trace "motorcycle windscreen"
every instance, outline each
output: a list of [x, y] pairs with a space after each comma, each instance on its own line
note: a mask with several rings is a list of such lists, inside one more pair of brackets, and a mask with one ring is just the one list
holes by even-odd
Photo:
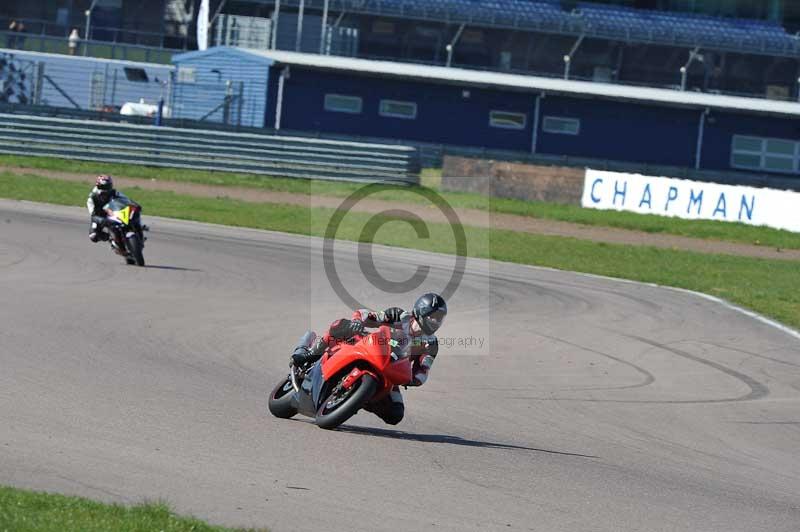
[[127, 226], [130, 222], [135, 212], [131, 209], [132, 203], [122, 198], [115, 198], [108, 203], [104, 208], [106, 210], [109, 219]]
[[125, 198], [117, 197], [108, 202], [103, 208], [105, 210], [118, 211], [123, 209], [128, 206], [133, 205], [134, 204]]

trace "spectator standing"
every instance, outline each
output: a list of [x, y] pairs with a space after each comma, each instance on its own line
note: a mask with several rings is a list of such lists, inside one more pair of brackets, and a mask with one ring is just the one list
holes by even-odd
[[76, 55], [77, 50], [80, 39], [80, 36], [77, 28], [73, 28], [68, 38], [69, 54], [73, 56]]
[[16, 42], [17, 40], [16, 35], [18, 23], [16, 20], [12, 20], [8, 28], [9, 34], [7, 38], [7, 47], [12, 49], [16, 48]]

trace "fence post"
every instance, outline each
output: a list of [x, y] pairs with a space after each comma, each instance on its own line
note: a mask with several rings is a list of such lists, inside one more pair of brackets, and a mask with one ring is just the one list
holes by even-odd
[[164, 99], [163, 95], [162, 95], [159, 100], [155, 123], [156, 126], [162, 126], [163, 114], [164, 103]]
[[241, 127], [242, 123], [242, 112], [244, 104], [243, 91], [244, 93], [244, 82], [239, 82], [238, 104], [237, 109], [237, 127]]
[[224, 100], [223, 115], [223, 123], [227, 126], [230, 122], [230, 110], [232, 95], [232, 81], [228, 80], [226, 83], [226, 91]]
[[117, 83], [117, 78], [118, 72], [116, 68], [113, 72], [112, 80], [111, 99], [111, 105], [114, 106], [115, 104], [116, 99]]
[[33, 101], [34, 105], [41, 105], [41, 101], [43, 89], [45, 68], [46, 64], [41, 61], [37, 63], [37, 73], [35, 82], [34, 89]]
[[271, 32], [272, 30], [271, 39], [271, 44], [270, 48], [274, 50], [277, 49], [277, 39], [278, 25], [281, 5], [279, 0], [275, 0], [275, 6], [271, 20]]
[[170, 116], [169, 118], [175, 118], [175, 98], [176, 76], [176, 70], [169, 71], [169, 78], [167, 82], [167, 101], [169, 102]]

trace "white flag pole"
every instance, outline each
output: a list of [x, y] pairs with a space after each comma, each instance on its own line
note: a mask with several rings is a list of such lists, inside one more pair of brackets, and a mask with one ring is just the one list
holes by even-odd
[[210, 8], [209, 4], [209, 0], [202, 0], [198, 14], [197, 25], [197, 42], [199, 50], [206, 50], [208, 45], [209, 15]]

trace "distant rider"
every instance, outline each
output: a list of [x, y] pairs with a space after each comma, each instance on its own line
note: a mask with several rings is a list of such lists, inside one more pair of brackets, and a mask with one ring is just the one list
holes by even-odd
[[90, 193], [87, 200], [87, 207], [91, 217], [89, 238], [92, 242], [105, 241], [109, 239], [108, 233], [102, 229], [106, 226], [106, 213], [103, 209], [105, 205], [113, 199], [118, 198], [129, 201], [127, 197], [123, 194], [114, 189], [113, 180], [111, 176], [107, 175], [99, 175], [96, 179], [95, 186]]
[[[398, 357], [410, 357], [412, 365], [412, 380], [406, 386], [420, 386], [426, 382], [430, 370], [438, 352], [438, 341], [434, 334], [442, 324], [447, 313], [446, 301], [440, 295], [433, 293], [426, 293], [417, 299], [410, 313], [398, 307], [391, 307], [380, 313], [366, 309], [356, 310], [351, 319], [340, 319], [333, 322], [325, 335], [316, 339], [310, 347], [298, 346], [292, 356], [292, 363], [299, 367], [310, 365], [320, 359], [326, 350], [339, 342], [352, 340], [365, 334], [365, 328], [375, 328], [383, 324], [391, 325], [393, 339], [397, 341], [392, 353]], [[364, 409], [375, 414], [388, 424], [396, 425], [403, 419], [404, 413], [403, 397], [398, 386], [395, 386], [387, 397], [378, 402], [365, 405]]]

